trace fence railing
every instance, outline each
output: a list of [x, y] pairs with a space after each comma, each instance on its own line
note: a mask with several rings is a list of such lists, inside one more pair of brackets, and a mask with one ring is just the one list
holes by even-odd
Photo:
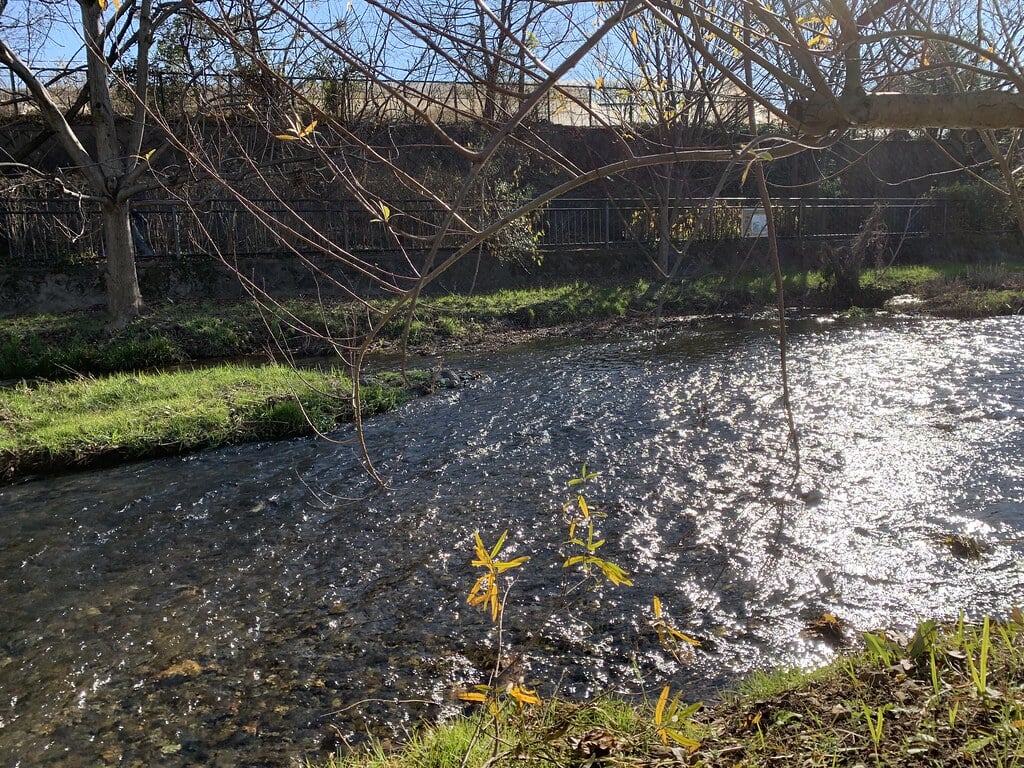
[[[254, 107], [262, 114], [261, 104], [301, 114], [312, 106], [345, 124], [382, 124], [410, 121], [425, 115], [441, 124], [505, 118], [517, 112], [523, 101], [532, 94], [532, 83], [411, 80], [375, 81], [343, 74], [332, 76], [313, 75], [267, 78], [256, 72], [235, 71], [186, 74], [151, 69], [149, 76], [149, 105], [171, 119], [185, 115], [226, 116], [251, 113]], [[660, 92], [648, 99], [642, 90], [627, 83], [601, 85], [582, 83], [561, 83], [542, 97], [532, 111], [527, 121], [583, 127], [601, 125], [649, 125], [662, 122], [668, 104], [675, 124], [709, 126], [720, 122], [723, 128], [731, 130], [746, 126], [746, 97], [735, 94], [716, 94], [712, 99], [702, 92], [689, 90], [671, 94]], [[84, 67], [37, 69], [40, 79], [48, 85], [54, 102], [64, 111], [75, 102], [85, 82]], [[27, 91], [13, 76], [0, 77], [0, 115], [28, 114], [36, 111]], [[131, 114], [136, 98], [126, 84], [135, 82], [132, 69], [114, 72], [113, 104], [117, 114]], [[758, 122], [778, 124], [765, 110], [759, 110]], [[82, 115], [89, 114], [85, 104]]]
[[[133, 206], [132, 225], [139, 258], [166, 256], [180, 258], [219, 253], [234, 257], [342, 251], [369, 254], [428, 248], [442, 227], [445, 211], [421, 201], [391, 201], [388, 227], [380, 221], [380, 214], [346, 201], [300, 200], [286, 206], [277, 201], [246, 201], [222, 199], [187, 204], [170, 200], [138, 200]], [[674, 200], [659, 209], [636, 199], [559, 199], [512, 226], [539, 248], [608, 248], [656, 242], [662, 235], [661, 217], [666, 215], [672, 240], [727, 241], [763, 236], [764, 212], [757, 200], [723, 197], [713, 201], [698, 199]], [[956, 203], [944, 200], [774, 199], [773, 211], [779, 237], [795, 239], [837, 238], [856, 235], [877, 204], [881, 206], [884, 231], [899, 237], [943, 236], [964, 226]], [[102, 258], [103, 251], [98, 208], [64, 199], [0, 200], [0, 262], [21, 265], [67, 263]], [[454, 248], [465, 243], [471, 232], [454, 227], [443, 235], [441, 247]], [[460, 212], [466, 221], [477, 224], [484, 219], [480, 211], [466, 209]]]

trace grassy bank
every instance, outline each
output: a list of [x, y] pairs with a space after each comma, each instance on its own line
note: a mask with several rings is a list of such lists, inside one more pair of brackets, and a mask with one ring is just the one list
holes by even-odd
[[[142, 369], [221, 357], [257, 356], [267, 358], [283, 349], [301, 355], [329, 354], [333, 349], [325, 337], [343, 338], [366, 326], [366, 312], [346, 303], [320, 303], [295, 300], [274, 312], [259, 311], [252, 303], [217, 304], [212, 302], [153, 305], [144, 318], [113, 334], [106, 331], [104, 314], [83, 312], [0, 319], [0, 379], [31, 377], [63, 378]], [[499, 291], [480, 295], [426, 297], [419, 306], [410, 324], [410, 342], [417, 347], [449, 346], [509, 331], [544, 328], [580, 321], [622, 317], [632, 310], [643, 312], [653, 309], [647, 283], [639, 281], [624, 285], [604, 285], [576, 282], [552, 287]], [[860, 292], [856, 296], [834, 297], [826, 279], [817, 271], [791, 271], [784, 276], [788, 304], [818, 308], [877, 307], [896, 294], [916, 294], [924, 300], [920, 310], [959, 318], [1024, 311], [1024, 263], [978, 266], [953, 263], [868, 270], [862, 276]], [[708, 274], [664, 291], [663, 311], [680, 314], [745, 311], [774, 303], [774, 283], [770, 275], [762, 273]], [[379, 341], [382, 348], [395, 343], [402, 333], [401, 320], [387, 325]]]
[[[28, 473], [57, 471], [162, 455], [177, 454], [234, 443], [306, 435], [352, 419], [351, 381], [337, 372], [297, 371], [287, 367], [225, 365], [201, 370], [86, 378], [54, 383], [23, 384], [0, 393], [0, 480]], [[410, 397], [402, 387], [373, 383], [362, 390], [364, 414], [370, 415], [390, 408]]]
[[1024, 616], [1017, 612], [1008, 622], [967, 625], [961, 622], [941, 627], [926, 621], [910, 639], [865, 634], [865, 650], [841, 656], [831, 666], [811, 672], [785, 672], [753, 675], [738, 692], [711, 706], [696, 709], [661, 699], [656, 685], [648, 701], [631, 702], [609, 699], [587, 704], [545, 702], [538, 706], [505, 705], [496, 717], [481, 711], [420, 732], [399, 753], [376, 748], [332, 759], [321, 765], [333, 768], [483, 768], [487, 766], [678, 765], [707, 766], [784, 766], [788, 767], [865, 766], [904, 767], [962, 765], [1004, 767], [1024, 764]]
[[[137, 370], [215, 358], [259, 357], [267, 358], [284, 350], [303, 356], [327, 355], [334, 351], [329, 338], [345, 339], [366, 326], [366, 311], [349, 303], [324, 303], [298, 300], [285, 302], [276, 311], [260, 311], [253, 302], [233, 303], [202, 302], [152, 305], [143, 318], [112, 334], [106, 329], [107, 317], [101, 312], [77, 312], [60, 315], [38, 315], [0, 319], [0, 379], [31, 377], [66, 378], [75, 375]], [[467, 338], [495, 329], [551, 326], [584, 319], [621, 316], [648, 287], [643, 282], [622, 287], [574, 283], [553, 287], [523, 290], [506, 290], [482, 295], [427, 297], [420, 304], [410, 325], [410, 343], [421, 346]], [[384, 329], [378, 347], [386, 348], [402, 337], [403, 320], [395, 320]]]
[[[334, 351], [326, 337], [345, 338], [366, 327], [366, 311], [347, 303], [323, 303], [295, 300], [272, 312], [259, 310], [253, 303], [218, 303], [154, 304], [142, 319], [111, 335], [102, 312], [0, 318], [0, 380], [27, 377], [64, 378], [143, 369], [220, 357], [259, 356], [266, 359], [285, 350], [298, 355], [323, 355]], [[456, 345], [511, 331], [544, 328], [580, 321], [622, 317], [632, 310], [644, 312], [655, 308], [645, 281], [621, 285], [604, 285], [577, 282], [551, 287], [499, 291], [485, 294], [425, 297], [410, 324], [410, 342], [421, 349]], [[920, 310], [960, 317], [1015, 313], [1024, 310], [1024, 263], [979, 266], [949, 263], [865, 271], [857, 296], [834, 296], [828, 282], [819, 271], [790, 271], [784, 278], [789, 305], [821, 308], [878, 307], [897, 294], [918, 294], [924, 301]], [[762, 273], [708, 274], [663, 291], [662, 311], [679, 314], [749, 311], [774, 303], [774, 282], [769, 274]], [[396, 343], [402, 334], [403, 320], [395, 320], [384, 329], [378, 346], [385, 348]]]
[[[979, 265], [956, 263], [898, 266], [865, 270], [861, 275], [859, 291], [855, 295], [837, 296], [822, 272], [816, 270], [790, 271], [783, 275], [787, 305], [799, 307], [844, 309], [852, 305], [868, 308], [880, 308], [889, 298], [909, 293], [920, 298], [919, 311], [946, 317], [978, 317], [1024, 312], [1024, 262], [1006, 262], [997, 264]], [[774, 304], [775, 286], [773, 276], [763, 273], [739, 273], [727, 275], [709, 275], [685, 282], [678, 288], [667, 291], [669, 309], [679, 312], [726, 312]]]
[[[284, 350], [301, 356], [332, 353], [330, 338], [346, 337], [365, 323], [365, 315], [350, 304], [293, 301], [271, 314], [251, 304], [168, 304], [151, 307], [145, 317], [114, 334], [107, 332], [103, 313], [77, 313], [0, 319], [0, 379], [26, 380], [39, 377], [65, 383], [25, 383], [0, 391], [0, 478], [202, 449], [230, 443], [303, 435], [352, 419], [349, 382], [338, 374], [311, 372], [300, 375], [282, 366], [250, 367], [225, 365], [196, 372], [124, 373], [211, 359], [253, 356], [268, 362]], [[476, 295], [427, 297], [418, 308], [410, 324], [410, 342], [421, 350], [434, 351], [485, 343], [496, 346], [522, 339], [522, 331], [620, 317], [657, 308], [647, 283], [640, 281], [625, 285], [570, 284]], [[925, 311], [964, 317], [1024, 311], [1024, 265], [970, 266], [948, 264], [869, 271], [863, 275], [860, 294], [846, 300], [864, 307], [879, 306], [892, 295], [910, 293], [923, 297]], [[745, 311], [771, 304], [775, 295], [772, 277], [762, 274], [705, 275], [660, 294], [661, 311], [667, 314]], [[842, 306], [819, 271], [786, 274], [787, 298], [791, 306]], [[408, 396], [399, 389], [381, 385], [364, 391], [364, 409], [373, 414]], [[402, 336], [403, 322], [396, 320], [383, 330], [379, 346], [386, 348]]]

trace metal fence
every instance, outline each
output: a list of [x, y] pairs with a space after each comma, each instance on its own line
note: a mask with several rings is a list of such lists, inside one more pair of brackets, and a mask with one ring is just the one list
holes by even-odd
[[[420, 250], [429, 247], [443, 225], [446, 211], [421, 201], [391, 202], [387, 227], [378, 214], [350, 202], [326, 200], [299, 200], [287, 206], [278, 201], [221, 199], [187, 204], [171, 200], [138, 200], [133, 208], [132, 224], [139, 257], [196, 257], [218, 253], [233, 257], [345, 251], [367, 254]], [[611, 248], [660, 239], [660, 215], [668, 215], [673, 240], [728, 241], [763, 236], [764, 212], [756, 200], [741, 198], [675, 200], [660, 210], [635, 199], [560, 199], [532, 214], [527, 221], [514, 225], [542, 250], [556, 248]], [[942, 236], [963, 228], [963, 219], [955, 203], [943, 200], [776, 199], [772, 206], [779, 237], [795, 239], [840, 238], [856, 234], [877, 204], [881, 206], [885, 231], [900, 237]], [[0, 201], [0, 262], [24, 265], [65, 264], [103, 258], [98, 209], [62, 198]], [[442, 248], [455, 248], [468, 241], [469, 229], [453, 227], [442, 236]], [[460, 212], [466, 221], [476, 224], [495, 215], [469, 209]]]
[[[544, 211], [541, 244], [546, 246], [567, 245], [589, 246], [610, 245], [636, 241], [653, 242], [659, 238], [661, 216], [666, 215], [671, 223], [668, 228], [674, 240], [720, 241], [761, 236], [764, 232], [764, 212], [759, 201], [745, 198], [719, 198], [713, 202], [705, 199], [673, 200], [660, 209], [635, 200], [560, 200]], [[905, 199], [773, 199], [773, 214], [778, 237], [801, 239], [847, 237], [858, 233], [876, 205], [881, 205], [883, 227], [887, 233], [912, 237], [943, 235], [947, 233], [947, 221], [950, 217], [950, 204], [944, 200]]]
[[[497, 83], [489, 86], [484, 82], [410, 80], [376, 81], [350, 76], [325, 77], [317, 75], [268, 78], [256, 72], [235, 71], [186, 74], [156, 70], [149, 74], [149, 106], [170, 119], [187, 115], [226, 116], [250, 113], [254, 107], [261, 115], [273, 109], [304, 113], [314, 108], [346, 124], [383, 124], [407, 122], [426, 116], [439, 123], [471, 122], [486, 118], [501, 119], [515, 113], [532, 91], [532, 83]], [[746, 126], [746, 97], [735, 94], [717, 94], [712, 101], [702, 92], [657, 93], [657, 99], [643, 97], [643, 91], [626, 83], [589, 84], [564, 82], [543, 96], [526, 121], [573, 126], [622, 125], [649, 125], [663, 122], [664, 103], [671, 102], [674, 125], [714, 125], [719, 119], [724, 128], [733, 129]], [[38, 73], [59, 108], [66, 111], [76, 100], [85, 82], [84, 67], [38, 69]], [[0, 79], [0, 115], [28, 114], [37, 111], [26, 90], [8, 71], [9, 77]], [[127, 84], [135, 82], [132, 69], [114, 72], [112, 94], [116, 114], [130, 114], [135, 106], [135, 96]], [[762, 108], [758, 113], [758, 122], [777, 122]]]

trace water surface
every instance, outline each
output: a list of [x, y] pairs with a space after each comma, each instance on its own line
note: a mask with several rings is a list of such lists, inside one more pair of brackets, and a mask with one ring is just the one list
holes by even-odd
[[[367, 438], [391, 488], [375, 493], [347, 430], [332, 443], [308, 440], [250, 446], [32, 482], [0, 490], [0, 765], [283, 765], [343, 738], [399, 735], [418, 719], [456, 710], [455, 686], [481, 681], [494, 652], [485, 616], [466, 606], [474, 530], [490, 543], [509, 529], [508, 555], [531, 554], [509, 596], [506, 641], [527, 652], [514, 672], [547, 693], [584, 697], [608, 688], [630, 693], [671, 682], [693, 698], [708, 696], [754, 667], [820, 663], [835, 651], [802, 629], [827, 610], [860, 629], [910, 624], [916, 617], [999, 611], [1024, 600], [1024, 461], [1024, 317], [965, 322], [910, 319], [795, 322], [791, 371], [803, 469], [796, 479], [781, 404], [776, 342], [767, 323], [722, 319], [679, 324], [662, 334], [600, 344], [552, 344], [458, 361], [486, 376], [468, 387], [421, 400], [369, 423]], [[568, 612], [556, 610], [564, 584], [562, 503], [571, 497], [565, 482], [585, 463], [601, 473], [586, 490], [602, 513], [603, 554], [632, 572], [634, 588], [600, 588]], [[693, 661], [681, 665], [660, 647], [648, 624], [652, 596], [658, 595], [677, 626], [705, 642]], [[980, 560], [957, 559], [944, 541], [951, 534], [973, 535], [987, 546]]]

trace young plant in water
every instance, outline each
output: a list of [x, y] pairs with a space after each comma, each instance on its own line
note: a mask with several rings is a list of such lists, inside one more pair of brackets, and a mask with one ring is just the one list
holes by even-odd
[[[578, 547], [584, 550], [583, 554], [571, 555], [563, 563], [563, 569], [578, 565], [588, 579], [596, 576], [594, 571], [598, 571], [614, 585], [633, 586], [628, 573], [615, 563], [597, 556], [596, 551], [606, 543], [605, 539], [595, 540], [595, 518], [583, 493], [579, 492], [574, 500], [568, 502], [562, 507], [568, 516], [569, 528], [567, 546]], [[588, 473], [585, 464], [580, 476], [569, 481], [569, 485], [579, 485], [596, 476], [598, 473]], [[581, 523], [586, 525], [586, 541], [577, 536], [577, 528]]]
[[521, 556], [508, 561], [498, 559], [509, 532], [505, 530], [491, 549], [485, 546], [479, 532], [475, 532], [475, 557], [472, 561], [472, 565], [485, 571], [474, 581], [467, 598], [468, 605], [486, 610], [497, 629], [497, 644], [494, 666], [491, 670], [488, 683], [475, 685], [473, 689], [459, 694], [461, 701], [485, 704], [491, 716], [491, 723], [494, 732], [495, 758], [501, 740], [501, 724], [502, 712], [510, 700], [519, 713], [526, 705], [540, 705], [542, 701], [534, 691], [527, 689], [521, 681], [500, 682], [503, 649], [502, 632], [505, 604], [500, 585], [503, 574], [528, 562], [529, 556]]
[[700, 641], [682, 632], [669, 623], [663, 615], [662, 605], [659, 597], [653, 596], [652, 606], [654, 619], [650, 622], [650, 627], [656, 631], [660, 644], [680, 663], [691, 660], [693, 656], [693, 648], [702, 646]]
[[[509, 713], [515, 715], [519, 724], [523, 727], [525, 707], [542, 705], [542, 699], [522, 681], [505, 677], [503, 638], [503, 628], [507, 598], [511, 585], [507, 580], [507, 572], [522, 566], [530, 560], [526, 555], [503, 561], [500, 556], [509, 534], [506, 530], [492, 547], [487, 547], [477, 531], [475, 538], [473, 566], [482, 570], [470, 589], [467, 598], [468, 605], [486, 612], [496, 629], [495, 661], [486, 684], [478, 684], [459, 694], [460, 700], [485, 705], [489, 714], [489, 726], [493, 733], [496, 760], [500, 743], [513, 751], [520, 748], [501, 733]], [[594, 590], [606, 580], [614, 586], [633, 586], [630, 574], [617, 564], [600, 556], [598, 552], [607, 543], [597, 532], [596, 519], [605, 515], [592, 508], [582, 490], [578, 489], [562, 508], [569, 534], [563, 544], [563, 570], [579, 567], [584, 578], [566, 592]], [[666, 744], [670, 741], [691, 751], [700, 745], [687, 735], [689, 717], [703, 705], [681, 706], [679, 694], [669, 700], [669, 689], [666, 685], [653, 713], [655, 731]], [[673, 626], [664, 612], [660, 598], [653, 597], [653, 619], [649, 623], [662, 646], [679, 662], [687, 660], [702, 643]], [[584, 465], [579, 475], [568, 482], [569, 487], [581, 486], [598, 475]], [[563, 603], [553, 613], [563, 613], [570, 609]]]
[[484, 545], [478, 531], [474, 533], [476, 558], [472, 562], [473, 566], [485, 569], [484, 573], [476, 580], [466, 600], [470, 606], [489, 608], [492, 622], [497, 622], [499, 615], [503, 609], [503, 605], [499, 598], [499, 576], [506, 571], [520, 566], [529, 560], [529, 556], [522, 556], [509, 561], [499, 561], [497, 557], [507, 538], [507, 529], [499, 538], [496, 544], [489, 551]]

